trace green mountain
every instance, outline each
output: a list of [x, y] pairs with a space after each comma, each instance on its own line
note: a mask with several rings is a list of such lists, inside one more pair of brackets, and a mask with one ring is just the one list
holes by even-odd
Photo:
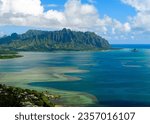
[[69, 29], [65, 29], [58, 31], [48, 31], [34, 30], [30, 30], [23, 34], [19, 34], [15, 33], [11, 34], [11, 36], [5, 36], [1, 38], [0, 39], [0, 48], [2, 49], [6, 49], [20, 51], [42, 51], [61, 50], [95, 50], [106, 49], [110, 48], [110, 46], [107, 40], [106, 40], [92, 32], [82, 32], [72, 31]]

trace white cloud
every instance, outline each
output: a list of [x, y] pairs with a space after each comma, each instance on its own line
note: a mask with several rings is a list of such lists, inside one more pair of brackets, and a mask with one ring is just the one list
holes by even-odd
[[59, 12], [55, 10], [51, 10], [47, 11], [45, 14], [44, 12], [44, 17], [45, 15], [46, 19], [55, 20], [59, 22], [66, 20], [65, 19], [64, 14], [61, 12]]
[[20, 14], [29, 15], [38, 16], [42, 14], [44, 9], [41, 5], [41, 1], [39, 0], [1, 0], [1, 10], [0, 8], [1, 14], [11, 13], [12, 14]]
[[86, 28], [90, 28], [90, 27], [95, 25], [95, 23], [98, 18], [98, 14], [96, 9], [93, 5], [85, 4], [81, 4], [81, 2], [77, 0], [69, 0], [65, 5], [64, 15], [66, 19], [65, 27], [66, 26], [70, 28], [77, 28], [81, 29], [82, 27], [82, 29]]
[[0, 31], [0, 37], [4, 36], [6, 34], [4, 32]]
[[[49, 11], [44, 11], [44, 7], [41, 4], [41, 0], [0, 0], [0, 25], [10, 25], [25, 26], [40, 27], [52, 29], [56, 29], [66, 27], [66, 28], [70, 28], [74, 30], [80, 30], [84, 31], [86, 30], [93, 31], [106, 37], [123, 33], [129, 33], [131, 29], [131, 25], [127, 22], [123, 24], [117, 20], [112, 18], [108, 16], [103, 16], [105, 17], [101, 18], [95, 6], [91, 4], [83, 4], [82, 5], [81, 0], [69, 0], [65, 3], [64, 7], [64, 11], [60, 11], [52, 9], [48, 10]], [[124, 0], [124, 2], [128, 2], [126, 1]]]
[[127, 32], [131, 31], [131, 27], [129, 23], [128, 22], [123, 25], [123, 29], [126, 33]]
[[133, 7], [138, 11], [150, 11], [150, 7], [149, 9], [150, 5], [150, 0], [122, 0], [123, 3], [124, 1], [124, 3], [129, 5]]
[[132, 26], [133, 29], [137, 29], [137, 28], [142, 30], [149, 31], [150, 31], [150, 0], [122, 0], [125, 4], [129, 4], [128, 5], [133, 7], [137, 12], [137, 15], [133, 17], [130, 17], [130, 22]]
[[123, 24], [118, 21], [115, 19], [113, 19], [108, 16], [104, 16], [104, 18], [100, 18], [96, 8], [93, 5], [89, 4], [82, 4], [80, 0], [69, 0], [65, 5], [64, 18], [65, 16], [66, 22], [66, 26], [70, 28], [81, 30], [89, 30], [94, 31], [100, 34], [110, 34], [113, 29], [116, 33], [119, 32], [125, 32], [125, 33], [130, 31], [130, 24], [127, 23]]

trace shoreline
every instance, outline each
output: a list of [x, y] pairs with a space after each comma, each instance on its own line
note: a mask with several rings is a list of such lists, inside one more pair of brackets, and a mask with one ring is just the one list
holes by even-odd
[[[78, 107], [89, 106], [97, 103], [97, 98], [91, 94], [86, 93], [82, 92], [68, 91], [60, 90], [52, 88], [46, 88], [33, 86], [29, 86], [28, 83], [33, 82], [43, 82], [45, 81], [51, 83], [51, 81], [63, 81], [79, 80], [79, 77], [73, 76], [74, 77], [67, 75], [70, 73], [84, 73], [88, 72], [85, 70], [81, 70], [77, 68], [72, 67], [50, 67], [48, 68], [41, 68], [27, 69], [23, 71], [19, 72], [12, 72], [6, 73], [8, 72], [2, 73], [4, 72], [0, 73], [2, 75], [1, 78], [0, 82], [2, 82], [6, 85], [15, 87], [19, 87], [25, 89], [35, 90], [40, 92], [44, 92], [46, 91], [54, 95], [56, 94], [61, 96], [61, 98], [60, 99], [56, 101], [56, 104], [59, 106], [71, 106]], [[56, 75], [57, 73], [57, 77]], [[69, 81], [68, 83], [70, 83]], [[53, 101], [55, 102], [55, 100]]]
[[[52, 88], [33, 87], [26, 86], [22, 86], [16, 85], [17, 86], [6, 85], [5, 83], [1, 84], [0, 82], [0, 86], [2, 85], [13, 88], [18, 88], [24, 90], [35, 91], [33, 92], [44, 93], [49, 94], [51, 97], [50, 102], [51, 102], [55, 105], [51, 107], [85, 107], [92, 106], [97, 104], [97, 98], [91, 94], [86, 93], [84, 92], [80, 92], [68, 91], [60, 90]], [[39, 106], [34, 105], [29, 107], [37, 107]], [[14, 106], [17, 107], [19, 106]], [[5, 107], [7, 107], [6, 105]]]

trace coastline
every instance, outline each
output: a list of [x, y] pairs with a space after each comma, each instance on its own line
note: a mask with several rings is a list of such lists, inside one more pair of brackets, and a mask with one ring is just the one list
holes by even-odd
[[[59, 106], [92, 106], [97, 104], [97, 98], [91, 94], [86, 93], [82, 92], [67, 91], [55, 89], [53, 88], [47, 88], [32, 86], [28, 86], [28, 83], [33, 82], [43, 82], [43, 81], [51, 83], [51, 82], [56, 81], [65, 81], [69, 83], [69, 81], [76, 81], [81, 80], [81, 78], [68, 75], [70, 74], [68, 73], [85, 73], [89, 71], [85, 70], [81, 70], [77, 68], [73, 67], [50, 67], [45, 69], [43, 68], [26, 69], [26, 70], [19, 72], [13, 72], [9, 73], [5, 72], [6, 73], [0, 73], [2, 75], [1, 82], [5, 82], [6, 85], [15, 87], [19, 87], [24, 89], [28, 89], [35, 90], [41, 92], [47, 91], [48, 92], [53, 95], [57, 94], [61, 96], [61, 98], [55, 102]], [[119, 50], [117, 49], [109, 49], [105, 50], [97, 50], [91, 52], [99, 51], [99, 52], [113, 50]], [[85, 52], [83, 51], [71, 51], [74, 52]], [[20, 54], [23, 52], [19, 52], [20, 55], [23, 56], [25, 55]], [[61, 52], [59, 51], [52, 51], [55, 52]], [[90, 52], [92, 51], [84, 51], [86, 52]], [[50, 52], [45, 51], [45, 52], [50, 53]], [[65, 50], [64, 52], [66, 52]], [[44, 53], [43, 51], [42, 53]], [[48, 71], [45, 71], [46, 70]]]
[[57, 100], [52, 100], [59, 106], [76, 106], [74, 107], [81, 106], [88, 106], [93, 105], [97, 103], [97, 98], [94, 96], [90, 94], [81, 92], [68, 91], [60, 90], [52, 88], [45, 88], [41, 87], [29, 86], [28, 83], [33, 82], [47, 82], [51, 83], [53, 81], [60, 81], [61, 84], [61, 81], [65, 81], [69, 83], [71, 83], [68, 81], [73, 81], [82, 80], [78, 77], [70, 76], [66, 74], [73, 73], [84, 73], [88, 72], [85, 70], [81, 70], [77, 68], [73, 67], [50, 67], [48, 68], [42, 68], [28, 69], [21, 72], [12, 72], [6, 73], [8, 72], [2, 73], [0, 73], [1, 75], [0, 82], [4, 82], [2, 83], [8, 86], [19, 87], [25, 89], [35, 90], [39, 92], [43, 92], [47, 91], [48, 93], [53, 95], [57, 95], [62, 96]]
[[[52, 106], [50, 107], [83, 107], [95, 105], [97, 102], [97, 98], [94, 96], [90, 94], [82, 92], [78, 92], [68, 91], [59, 90], [51, 88], [34, 87], [24, 86], [26, 85], [22, 86], [17, 85], [15, 86], [7, 85], [4, 83], [0, 84], [0, 85], [7, 86], [5, 87], [16, 89], [16, 88], [20, 89], [24, 91], [28, 90], [29, 91], [40, 93], [46, 93], [48, 97], [49, 95], [51, 98], [49, 100], [50, 103], [52, 103]], [[38, 105], [30, 104], [27, 104], [27, 106], [23, 105], [19, 107], [28, 107], [30, 106], [28, 105], [32, 105], [30, 107], [40, 107]], [[17, 95], [21, 95], [19, 94], [14, 94]], [[18, 107], [20, 106], [16, 106], [14, 107]], [[32, 95], [35, 93], [30, 94]], [[1, 92], [1, 87], [0, 90]], [[7, 107], [9, 106], [4, 106]], [[42, 106], [45, 107], [47, 106]], [[13, 107], [12, 105], [11, 107]]]

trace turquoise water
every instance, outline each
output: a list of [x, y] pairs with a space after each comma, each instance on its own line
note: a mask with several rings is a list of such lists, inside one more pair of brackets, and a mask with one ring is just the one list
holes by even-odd
[[[0, 61], [0, 72], [8, 72], [21, 71], [25, 69], [28, 69], [36, 67], [51, 67], [55, 66], [60, 67], [77, 67], [83, 70], [89, 70], [85, 73], [69, 74], [68, 75], [79, 77], [82, 79], [80, 81], [60, 82], [30, 82], [28, 86], [45, 87], [50, 87], [63, 90], [71, 91], [75, 91], [86, 92], [91, 94], [97, 97], [98, 101], [95, 106], [118, 106], [116, 107], [123, 106], [150, 106], [150, 45], [113, 45], [113, 47], [118, 47], [124, 49], [117, 50], [98, 52], [63, 52], [41, 53], [20, 53], [24, 55], [24, 58], [15, 59], [15, 60]], [[138, 52], [131, 52], [132, 48], [138, 48]]]

